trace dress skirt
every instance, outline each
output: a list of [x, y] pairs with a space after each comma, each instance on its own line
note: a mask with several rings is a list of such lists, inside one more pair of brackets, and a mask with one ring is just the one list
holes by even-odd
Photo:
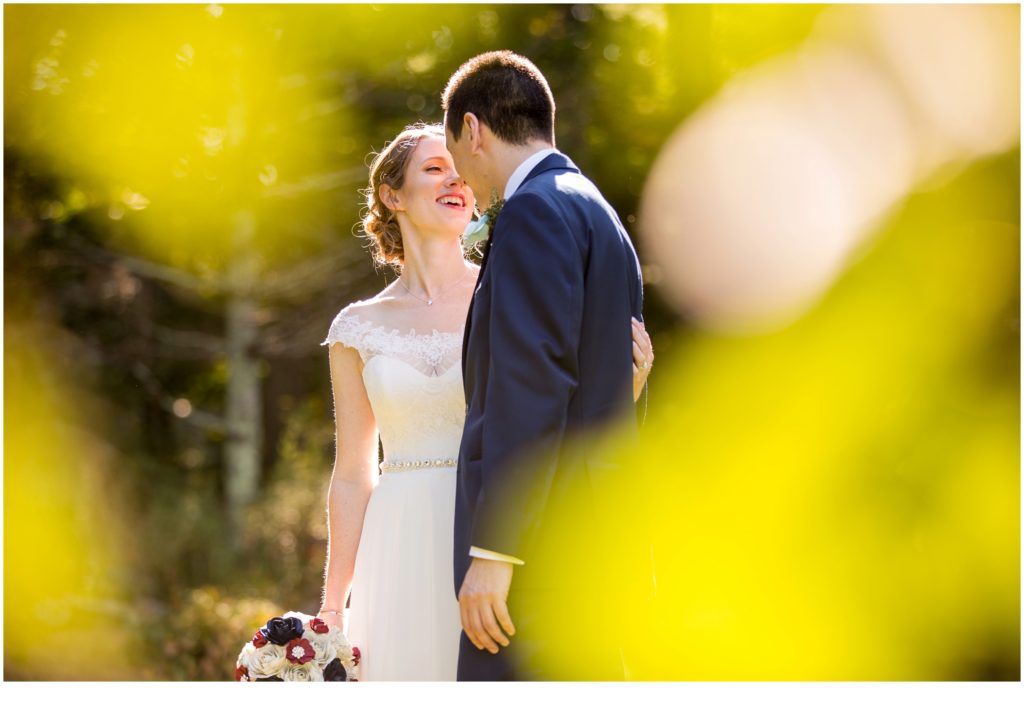
[[461, 622], [453, 582], [453, 537], [456, 467], [435, 467], [399, 472], [384, 472], [372, 493], [366, 511], [355, 563], [348, 626], [348, 640], [361, 651], [360, 679], [368, 681], [456, 681]]

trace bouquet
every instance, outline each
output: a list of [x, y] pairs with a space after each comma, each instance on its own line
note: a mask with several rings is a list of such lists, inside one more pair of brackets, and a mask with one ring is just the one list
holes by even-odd
[[358, 681], [359, 649], [351, 646], [339, 628], [331, 628], [321, 619], [297, 612], [289, 612], [280, 617], [272, 618], [254, 634], [252, 640], [244, 645], [237, 660], [235, 674], [236, 681]]

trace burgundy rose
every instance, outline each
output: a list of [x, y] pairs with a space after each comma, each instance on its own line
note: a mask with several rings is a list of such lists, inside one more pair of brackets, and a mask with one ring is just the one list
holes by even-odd
[[263, 647], [269, 642], [267, 638], [261, 629], [256, 632], [253, 637], [251, 641], [255, 648], [259, 648]]
[[289, 641], [285, 646], [287, 659], [296, 665], [301, 665], [306, 663], [315, 658], [315, 652], [311, 644], [307, 640], [300, 638]]
[[352, 653], [354, 658], [355, 665], [359, 665], [361, 657], [361, 654], [359, 648], [354, 646], [352, 649]]
[[325, 634], [329, 632], [329, 628], [325, 621], [319, 618], [314, 618], [309, 621], [308, 625], [315, 633], [320, 634]]
[[243, 665], [239, 665], [235, 671], [235, 681], [248, 681], [248, 669]]

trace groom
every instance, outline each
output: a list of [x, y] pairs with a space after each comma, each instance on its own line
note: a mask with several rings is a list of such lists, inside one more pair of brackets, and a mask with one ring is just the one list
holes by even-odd
[[622, 469], [599, 452], [593, 436], [612, 425], [628, 434], [637, 432], [632, 395], [630, 317], [642, 318], [642, 283], [636, 253], [616, 213], [596, 188], [567, 157], [554, 148], [555, 103], [545, 77], [529, 60], [506, 50], [479, 55], [458, 68], [444, 91], [446, 142], [458, 170], [481, 202], [505, 200], [488, 242], [466, 326], [462, 360], [468, 411], [459, 456], [455, 524], [454, 573], [463, 625], [458, 680], [623, 679], [624, 670], [615, 637], [614, 567], [623, 564], [601, 536], [616, 519], [614, 499], [598, 493], [621, 478]]

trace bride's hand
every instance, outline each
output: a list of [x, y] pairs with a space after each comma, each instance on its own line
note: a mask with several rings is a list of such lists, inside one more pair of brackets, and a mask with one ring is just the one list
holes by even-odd
[[343, 611], [330, 610], [330, 611], [321, 609], [315, 616], [321, 619], [331, 628], [339, 628], [343, 633], [347, 634], [347, 617]]
[[642, 322], [633, 317], [632, 322], [633, 352], [633, 379], [634, 401], [638, 400], [652, 368], [654, 359], [653, 346]]

